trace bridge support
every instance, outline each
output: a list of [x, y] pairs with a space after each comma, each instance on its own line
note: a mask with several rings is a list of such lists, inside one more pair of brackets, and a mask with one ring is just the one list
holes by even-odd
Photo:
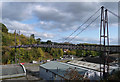
[[[109, 64], [108, 64], [109, 62], [108, 62], [108, 58], [109, 58], [109, 51], [106, 51], [105, 47], [106, 45], [109, 46], [109, 30], [108, 30], [108, 15], [107, 15], [107, 9], [105, 10], [105, 12], [104, 12], [104, 7], [103, 6], [101, 7], [101, 24], [100, 24], [100, 46], [104, 46], [104, 52], [100, 55], [100, 60], [101, 60], [100, 62], [100, 78], [102, 76], [102, 73], [103, 73], [103, 77], [105, 79], [106, 78], [106, 74], [108, 74], [109, 73]], [[103, 64], [104, 64], [103, 67], [101, 67], [101, 62], [103, 60]], [[104, 14], [104, 13], [106, 13]], [[108, 39], [106, 40], [106, 39]], [[106, 70], [107, 69], [107, 70]]]

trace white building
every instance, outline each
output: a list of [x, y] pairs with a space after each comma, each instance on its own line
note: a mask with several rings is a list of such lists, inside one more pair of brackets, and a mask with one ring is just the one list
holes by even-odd
[[[93, 63], [89, 62], [81, 61], [74, 60], [67, 63], [81, 67], [86, 68], [89, 70], [85, 73], [84, 77], [86, 77], [90, 79], [91, 80], [99, 80], [100, 79], [100, 64]], [[118, 67], [114, 66], [109, 66], [109, 74], [111, 74], [118, 70]], [[101, 68], [103, 68], [103, 64], [102, 63]], [[107, 68], [106, 67], [105, 72], [107, 72]], [[102, 69], [101, 69], [102, 72], [104, 70]], [[102, 74], [101, 74], [102, 77], [104, 75]]]

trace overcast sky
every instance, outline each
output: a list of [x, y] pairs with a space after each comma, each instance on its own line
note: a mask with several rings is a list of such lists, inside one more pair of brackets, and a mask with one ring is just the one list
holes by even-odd
[[[35, 34], [36, 38], [41, 38], [43, 42], [44, 41], [51, 40], [55, 42], [63, 42], [66, 37], [67, 37], [83, 23], [102, 6], [104, 6], [115, 13], [118, 14], [118, 3], [116, 2], [73, 2], [3, 2], [2, 5], [2, 23], [6, 25], [11, 33], [13, 33], [16, 28], [17, 32], [20, 30], [22, 35], [23, 34], [27, 36], [30, 36], [30, 34]], [[95, 22], [91, 24], [88, 28], [79, 35], [72, 41], [70, 42], [75, 43], [99, 43], [99, 32], [100, 20], [100, 16]], [[109, 31], [110, 43], [113, 44], [117, 44], [118, 40], [118, 19], [114, 16], [110, 14], [108, 14], [109, 16]], [[68, 41], [83, 29], [85, 27], [93, 20], [98, 16], [100, 15], [100, 10], [97, 14], [74, 34], [70, 37], [70, 39], [66, 40], [66, 42]], [[0, 5], [1, 7], [1, 3]]]

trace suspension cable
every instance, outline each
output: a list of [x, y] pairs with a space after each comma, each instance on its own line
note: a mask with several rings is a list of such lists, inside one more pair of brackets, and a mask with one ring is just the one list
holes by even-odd
[[71, 39], [70, 39], [69, 43], [70, 42], [77, 36], [85, 30], [96, 20], [100, 17], [100, 15], [98, 16], [89, 24], [83, 29], [75, 36]]
[[119, 18], [120, 18], [120, 16], [119, 16], [115, 13], [108, 9], [104, 7], [104, 8], [108, 10], [108, 12]]
[[71, 36], [78, 30], [86, 23], [98, 12], [101, 8], [100, 8], [93, 14], [81, 25], [74, 31], [66, 38], [65, 39], [63, 42], [69, 38]]

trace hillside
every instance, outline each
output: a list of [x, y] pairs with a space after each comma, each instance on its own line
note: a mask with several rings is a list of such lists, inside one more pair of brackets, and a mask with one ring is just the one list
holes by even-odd
[[[31, 62], [33, 60], [39, 61], [49, 59], [55, 58], [59, 58], [63, 56], [64, 55], [75, 55], [79, 57], [83, 56], [87, 56], [90, 55], [95, 56], [99, 55], [99, 53], [94, 51], [77, 50], [68, 50], [67, 52], [63, 52], [63, 50], [62, 49], [48, 48], [26, 48], [28, 49], [24, 48], [18, 48], [16, 51], [17, 59], [19, 60], [20, 58], [20, 62]], [[15, 50], [14, 48], [10, 48], [10, 46], [14, 46], [15, 44], [15, 33], [9, 33], [7, 28], [3, 23], [1, 28], [0, 26], [1, 29], [2, 27], [2, 33], [1, 31], [2, 37], [2, 63], [5, 64], [15, 63]], [[41, 39], [40, 38], [36, 39], [35, 40], [32, 34], [30, 37], [27, 37], [22, 34], [20, 35], [16, 34], [16, 45], [32, 44], [48, 44], [53, 43], [49, 40], [46, 42], [41, 42]], [[20, 37], [20, 42], [19, 39], [19, 35]]]
[[[7, 28], [3, 23], [1, 28], [0, 26], [1, 29], [2, 27], [2, 63], [5, 64], [15, 63], [15, 49], [13, 48], [11, 48], [9, 47], [15, 45], [15, 32], [14, 34], [10, 33], [8, 33], [8, 29]], [[28, 49], [20, 48], [21, 49], [17, 49], [16, 54], [17, 52], [17, 59], [21, 58], [20, 59], [20, 61], [23, 62], [29, 62], [33, 60], [39, 60], [53, 58], [51, 57], [53, 56], [48, 53], [43, 51], [43, 49], [39, 48], [32, 48]], [[17, 33], [16, 39], [17, 45], [30, 44], [36, 44], [37, 41], [33, 38], [31, 36], [30, 38], [25, 36], [22, 34], [20, 36], [20, 40], [19, 42], [19, 37]]]

